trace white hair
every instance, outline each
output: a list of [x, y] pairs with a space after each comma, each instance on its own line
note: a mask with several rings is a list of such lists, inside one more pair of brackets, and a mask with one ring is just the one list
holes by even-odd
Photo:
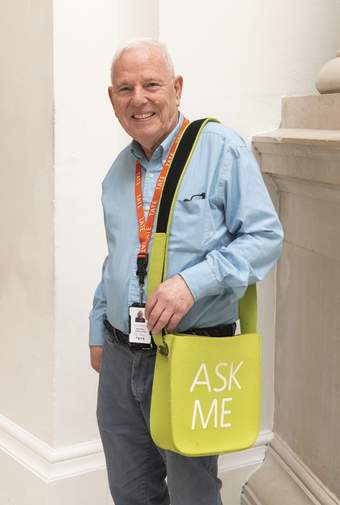
[[118, 48], [113, 57], [111, 65], [111, 81], [115, 64], [124, 52], [130, 49], [145, 47], [151, 47], [159, 49], [163, 56], [171, 76], [174, 77], [175, 75], [174, 67], [172, 59], [168, 50], [165, 44], [154, 39], [150, 38], [135, 38], [129, 40], [123, 45]]

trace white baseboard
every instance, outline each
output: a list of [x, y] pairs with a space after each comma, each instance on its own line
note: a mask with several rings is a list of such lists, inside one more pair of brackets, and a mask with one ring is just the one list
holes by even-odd
[[[37, 476], [46, 483], [66, 478], [74, 477], [84, 473], [105, 469], [105, 461], [101, 441], [96, 440], [60, 448], [53, 448], [6, 417], [0, 415], [0, 449]], [[243, 467], [261, 463], [264, 458], [266, 446], [271, 440], [273, 436], [272, 431], [262, 431], [255, 445], [251, 448], [243, 451], [222, 455], [219, 459], [219, 470], [220, 474]]]
[[6, 417], [0, 414], [0, 449], [13, 458], [19, 463], [29, 470], [46, 483], [61, 479], [75, 476], [92, 471], [100, 470], [105, 468], [105, 460], [100, 440], [96, 440], [77, 444], [59, 448], [53, 448]]
[[299, 505], [340, 505], [340, 501], [318, 478], [291, 449], [276, 433], [267, 450], [264, 463], [259, 470], [254, 473], [244, 487], [242, 492], [241, 501], [241, 505], [271, 505], [269, 504], [282, 505], [290, 504]]

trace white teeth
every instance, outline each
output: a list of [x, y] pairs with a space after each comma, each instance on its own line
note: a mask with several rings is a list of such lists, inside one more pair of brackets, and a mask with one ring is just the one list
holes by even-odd
[[145, 119], [151, 117], [154, 113], [152, 112], [150, 113], [139, 114], [135, 114], [132, 116], [136, 119]]

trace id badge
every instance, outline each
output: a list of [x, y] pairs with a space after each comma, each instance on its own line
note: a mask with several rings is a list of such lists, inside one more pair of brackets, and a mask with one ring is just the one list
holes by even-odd
[[136, 344], [151, 345], [151, 335], [147, 327], [147, 321], [145, 315], [145, 304], [135, 303], [129, 307], [129, 325], [130, 329], [129, 334], [129, 343]]

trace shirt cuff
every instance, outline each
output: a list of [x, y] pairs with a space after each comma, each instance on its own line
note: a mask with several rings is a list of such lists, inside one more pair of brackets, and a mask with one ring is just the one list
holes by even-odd
[[106, 329], [102, 321], [94, 321], [90, 319], [89, 345], [90, 346], [103, 346], [105, 338]]
[[217, 295], [223, 291], [223, 287], [217, 280], [206, 260], [199, 263], [178, 273], [183, 278], [191, 292], [195, 301], [206, 296]]

